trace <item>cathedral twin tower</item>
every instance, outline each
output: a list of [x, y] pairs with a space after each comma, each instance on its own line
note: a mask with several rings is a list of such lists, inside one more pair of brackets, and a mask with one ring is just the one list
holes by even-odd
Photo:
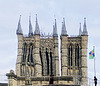
[[[59, 70], [59, 61], [58, 44], [58, 37], [56, 20], [55, 18], [55, 23], [53, 26], [53, 34], [50, 38], [49, 36], [46, 37], [42, 35], [41, 37], [39, 26], [37, 19], [37, 15], [36, 17], [36, 21], [35, 30], [33, 34], [31, 22], [30, 16], [29, 19], [29, 31], [28, 36], [24, 36], [22, 30], [20, 22], [21, 20], [21, 15], [18, 23], [18, 27], [16, 33], [18, 37], [18, 52], [16, 66], [16, 76], [19, 77], [18, 79], [22, 80], [22, 77], [26, 78], [31, 77], [42, 77], [47, 76], [54, 75], [55, 77], [71, 76], [73, 77], [74, 76], [78, 78], [80, 78], [81, 83], [87, 84], [87, 50], [88, 34], [86, 26], [86, 19], [84, 18], [83, 32], [81, 29], [81, 25], [80, 23], [79, 34], [78, 36], [68, 36], [66, 29], [65, 21], [64, 17], [63, 20], [61, 34], [60, 38], [61, 42], [60, 48], [61, 58], [61, 69], [60, 71]], [[64, 85], [65, 83], [66, 82], [62, 82]], [[60, 72], [61, 71], [61, 76], [60, 76]], [[61, 83], [61, 82], [62, 80], [58, 82]], [[41, 84], [43, 84], [42, 81]], [[24, 84], [24, 79], [23, 82]], [[76, 84], [78, 83], [73, 83]]]

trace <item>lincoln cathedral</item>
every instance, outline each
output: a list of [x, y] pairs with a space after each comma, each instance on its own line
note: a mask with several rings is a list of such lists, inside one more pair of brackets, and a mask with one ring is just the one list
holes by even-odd
[[[76, 36], [70, 36], [67, 31], [65, 22], [65, 18], [63, 18], [62, 26], [61, 31], [60, 40], [59, 37], [59, 36], [57, 32], [57, 22], [55, 18], [55, 22], [53, 26], [53, 33], [52, 35], [48, 34], [49, 35], [42, 34], [40, 33], [39, 22], [38, 24], [37, 14], [36, 17], [35, 31], [33, 32], [32, 24], [31, 23], [31, 17], [29, 17], [29, 30], [28, 35], [24, 35], [21, 26], [21, 15], [18, 22], [18, 26], [16, 32], [18, 40], [18, 45], [16, 65], [15, 73], [12, 69], [11, 71], [5, 75], [8, 77], [8, 86], [87, 86], [87, 52], [88, 34], [86, 24], [86, 18], [84, 18], [83, 30], [81, 30], [81, 24], [80, 22], [79, 30], [79, 34]], [[58, 41], [59, 39], [60, 41], [60, 43]], [[60, 44], [60, 48], [59, 47], [59, 43]], [[59, 52], [59, 48], [60, 50], [60, 54]], [[61, 59], [58, 58], [62, 57], [61, 58]]]

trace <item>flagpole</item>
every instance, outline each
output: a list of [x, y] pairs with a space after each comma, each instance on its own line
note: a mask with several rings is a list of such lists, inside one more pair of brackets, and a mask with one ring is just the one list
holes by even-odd
[[[97, 86], [97, 80], [96, 73], [95, 62], [96, 58], [95, 60], [95, 55], [94, 56], [94, 82], [95, 86]], [[95, 49], [95, 46], [93, 46], [93, 50], [94, 48]], [[95, 52], [93, 53], [95, 54]], [[95, 51], [95, 50], [94, 50], [94, 51]]]
[[[95, 65], [95, 56], [94, 58], [94, 76], [96, 76], [96, 72]], [[93, 46], [94, 52], [95, 54], [95, 46]]]

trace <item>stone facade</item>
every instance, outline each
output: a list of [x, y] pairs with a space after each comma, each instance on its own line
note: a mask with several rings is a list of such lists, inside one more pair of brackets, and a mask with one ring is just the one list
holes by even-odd
[[87, 86], [87, 49], [88, 35], [86, 27], [86, 18], [84, 21], [84, 26], [83, 31], [85, 32], [79, 32], [79, 34], [80, 35], [71, 37], [67, 35], [67, 33], [65, 23], [65, 19], [63, 19], [62, 28], [62, 32], [60, 37], [61, 41], [61, 49], [60, 47], [61, 53], [61, 75], [60, 77], [59, 64], [59, 56], [58, 49], [59, 51], [58, 45], [59, 45], [58, 41], [57, 26], [56, 21], [55, 19], [55, 24], [53, 27], [53, 35], [50, 35], [46, 36], [42, 34], [40, 34], [39, 25], [38, 26], [37, 16], [36, 19], [36, 24], [34, 33], [33, 35], [32, 28], [32, 27], [30, 19], [29, 17], [29, 32], [28, 36], [23, 35], [20, 22], [21, 20], [21, 16], [18, 23], [17, 33], [18, 41], [18, 52], [16, 64], [16, 75], [11, 69], [10, 73], [7, 73], [8, 79], [8, 86], [21, 86], [28, 85], [39, 86], [52, 84], [61, 86], [66, 85], [78, 85], [82, 84], [85, 86]]
[[62, 36], [61, 39], [61, 75], [64, 76], [68, 76], [66, 75], [71, 76], [75, 76], [81, 80], [82, 82], [80, 83], [87, 83], [87, 42], [88, 38], [87, 40], [88, 37], [83, 35], [81, 36], [74, 37]]

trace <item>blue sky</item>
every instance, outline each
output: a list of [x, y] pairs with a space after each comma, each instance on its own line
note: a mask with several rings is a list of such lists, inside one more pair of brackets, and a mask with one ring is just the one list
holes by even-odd
[[[17, 53], [17, 38], [16, 31], [19, 18], [20, 15], [22, 15], [21, 22], [22, 29], [24, 34], [28, 34], [29, 20], [28, 21], [30, 14], [31, 16], [31, 17], [33, 29], [34, 32], [35, 26], [35, 20], [36, 14], [38, 15], [38, 19], [39, 25], [41, 32], [50, 33], [52, 33], [52, 29], [55, 17], [57, 20], [57, 25], [58, 33], [60, 36], [62, 21], [63, 17], [65, 17], [66, 23], [66, 27], [68, 35], [78, 35], [79, 31], [79, 24], [81, 21], [82, 25], [82, 29], [83, 27], [83, 20], [85, 16], [87, 20], [87, 28], [89, 36], [88, 39], [88, 50], [87, 55], [89, 51], [93, 49], [93, 46], [95, 46], [96, 62], [96, 70], [97, 76], [100, 80], [100, 69], [99, 65], [100, 65], [99, 59], [100, 53], [99, 54], [100, 48], [100, 44], [99, 46], [100, 40], [100, 0], [7, 0], [0, 0], [0, 60], [0, 75], [4, 75], [12, 69], [15, 70], [16, 65]], [[89, 60], [87, 56], [88, 64], [88, 76], [91, 78], [93, 78], [94, 73], [93, 66], [93, 60]], [[1, 78], [0, 80], [1, 82]]]

